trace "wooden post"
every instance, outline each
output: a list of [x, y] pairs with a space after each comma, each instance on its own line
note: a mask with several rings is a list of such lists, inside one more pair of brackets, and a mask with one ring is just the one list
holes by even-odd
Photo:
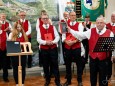
[[21, 55], [19, 55], [19, 60], [18, 73], [18, 86], [22, 86], [22, 72], [21, 59]]

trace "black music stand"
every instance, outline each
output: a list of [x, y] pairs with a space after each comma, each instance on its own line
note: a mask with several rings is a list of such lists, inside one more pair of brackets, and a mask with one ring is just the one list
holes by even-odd
[[[94, 52], [106, 52], [106, 60], [107, 58], [107, 52], [110, 52], [114, 50], [115, 48], [114, 41], [114, 37], [99, 37], [99, 38], [93, 51]], [[108, 81], [108, 77], [107, 79], [108, 73], [106, 76], [106, 80], [103, 80], [103, 84], [106, 84]], [[108, 64], [106, 64], [107, 66], [106, 70], [108, 70]]]

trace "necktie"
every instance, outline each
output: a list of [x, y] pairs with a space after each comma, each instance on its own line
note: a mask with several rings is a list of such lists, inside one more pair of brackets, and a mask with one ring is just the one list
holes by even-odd
[[99, 35], [101, 32], [101, 30], [99, 30], [98, 33]]
[[6, 22], [2, 21], [2, 25], [3, 24]]
[[111, 25], [114, 26], [114, 23]]
[[47, 23], [45, 26], [47, 30], [48, 28]]
[[72, 22], [72, 27], [74, 24], [74, 22]]

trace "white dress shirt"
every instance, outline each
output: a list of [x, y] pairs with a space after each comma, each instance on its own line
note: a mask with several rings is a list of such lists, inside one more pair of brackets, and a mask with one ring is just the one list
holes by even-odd
[[[26, 33], [27, 36], [31, 34], [31, 25], [29, 19], [28, 22], [28, 31]], [[20, 19], [20, 22], [25, 22], [25, 18], [24, 20]]]
[[[39, 29], [38, 27], [37, 34], [37, 42], [41, 45], [46, 45], [46, 40], [41, 39], [40, 27]], [[54, 38], [56, 38], [52, 41], [54, 44], [58, 44], [59, 39], [59, 35], [55, 27], [56, 26], [53, 26], [54, 32]], [[47, 29], [45, 24], [43, 24], [43, 26], [46, 30]], [[49, 28], [49, 24], [47, 24], [48, 29]]]
[[115, 26], [115, 23], [111, 23], [113, 22], [109, 23], [112, 25], [110, 26]]
[[[79, 23], [78, 27], [78, 31], [81, 32], [83, 32], [84, 28], [82, 24], [83, 23]], [[66, 38], [66, 33], [63, 33], [62, 36], [62, 41], [63, 43]], [[74, 25], [78, 22], [74, 21], [73, 24]], [[72, 22], [70, 22], [70, 25], [72, 25]]]
[[[91, 29], [87, 30], [89, 31], [81, 32], [75, 31], [71, 29], [70, 32], [71, 34], [77, 38], [82, 41], [82, 40], [88, 38], [86, 39], [90, 39], [91, 33]], [[106, 29], [104, 26], [103, 31], [102, 29], [100, 33], [98, 33], [99, 31], [96, 27], [96, 31], [99, 35], [103, 35], [101, 34], [105, 33]], [[114, 37], [114, 35], [112, 31], [110, 34], [110, 37]]]
[[85, 57], [85, 50], [83, 45], [81, 41], [81, 56]]

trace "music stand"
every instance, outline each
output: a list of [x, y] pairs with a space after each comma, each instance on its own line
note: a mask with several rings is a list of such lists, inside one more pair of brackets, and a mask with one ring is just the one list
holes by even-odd
[[[32, 55], [33, 53], [32, 49], [31, 49], [31, 43], [30, 42], [23, 42], [21, 43], [20, 41], [17, 45], [15, 45], [17, 42], [9, 42], [7, 41], [7, 49], [9, 52], [7, 52], [7, 56], [19, 56], [19, 66], [18, 66], [18, 86], [22, 86], [22, 66], [21, 66], [21, 55]], [[20, 47], [20, 50], [18, 52], [15, 52], [15, 51], [17, 51], [16, 49], [17, 47], [19, 48]], [[8, 46], [10, 46], [10, 44], [14, 45], [14, 47], [12, 46], [12, 48]], [[21, 46], [23, 46], [23, 51], [21, 50]], [[14, 49], [12, 51], [14, 51], [14, 52], [11, 52], [10, 49]], [[29, 48], [29, 51], [27, 51], [27, 47]], [[9, 43], [11, 43], [9, 44]], [[18, 46], [16, 47], [16, 46]]]
[[[114, 37], [99, 37], [99, 38], [93, 51], [94, 52], [106, 52], [106, 60], [107, 58], [107, 53], [113, 51], [115, 49], [114, 42]], [[106, 84], [108, 80], [107, 81], [107, 77], [108, 75], [107, 73], [106, 80], [105, 80], [102, 82]], [[108, 69], [108, 64], [106, 69], [107, 71]]]

